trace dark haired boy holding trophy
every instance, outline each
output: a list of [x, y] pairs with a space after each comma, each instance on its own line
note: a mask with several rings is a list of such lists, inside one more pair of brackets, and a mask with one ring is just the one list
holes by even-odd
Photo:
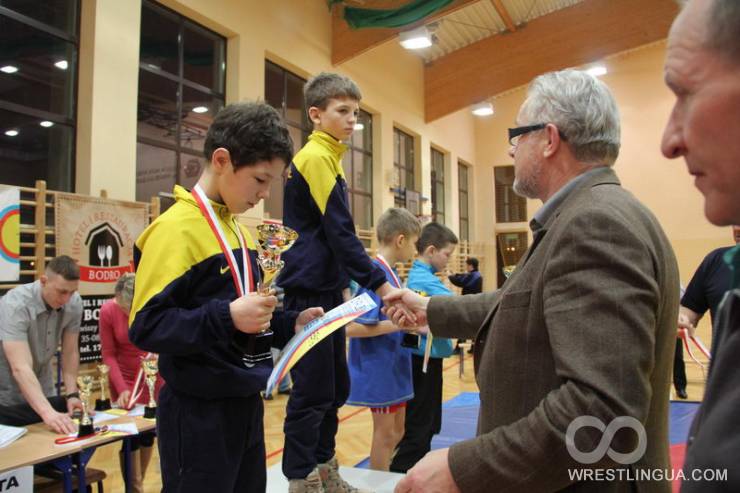
[[277, 300], [271, 291], [257, 292], [260, 279], [256, 246], [248, 231], [235, 218], [268, 196], [272, 180], [279, 179], [292, 157], [292, 140], [277, 111], [262, 103], [230, 104], [217, 114], [206, 136], [204, 151], [208, 163], [193, 191], [175, 186], [176, 202], [144, 231], [135, 244], [136, 286], [131, 314], [130, 340], [139, 348], [159, 354], [159, 370], [166, 383], [159, 395], [156, 412], [163, 491], [196, 492], [265, 491], [266, 481], [262, 391], [272, 368], [272, 359], [261, 357], [270, 344], [280, 347], [301, 327], [324, 311], [313, 307], [300, 312], [274, 312]]

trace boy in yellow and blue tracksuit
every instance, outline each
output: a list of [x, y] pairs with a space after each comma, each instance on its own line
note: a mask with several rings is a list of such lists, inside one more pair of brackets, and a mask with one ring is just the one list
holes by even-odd
[[[239, 288], [232, 271], [230, 248], [239, 273], [245, 272], [239, 230], [244, 240], [251, 277], [246, 283], [254, 289], [259, 279], [255, 245], [247, 230], [234, 217], [267, 197], [271, 180], [279, 177], [291, 157], [292, 143], [287, 129], [275, 110], [262, 103], [243, 103], [226, 107], [218, 113], [207, 134], [204, 151], [209, 162], [192, 193], [177, 185], [174, 190], [176, 202], [147, 228], [137, 240], [135, 248], [136, 280], [129, 337], [134, 344], [144, 350], [159, 354], [159, 370], [166, 383], [160, 393], [157, 412], [157, 429], [164, 492], [221, 492], [266, 491], [266, 475], [263, 424], [263, 405], [260, 394], [272, 369], [271, 359], [248, 366], [234, 341], [239, 333], [255, 333], [269, 326], [275, 334], [273, 343], [279, 346], [286, 342], [298, 326], [322, 311], [309, 310], [301, 314], [289, 311], [272, 313], [278, 300], [273, 296], [261, 296], [254, 293], [238, 296]], [[219, 246], [217, 227], [209, 224], [207, 217], [220, 226], [225, 246]]]
[[[405, 473], [430, 451], [432, 436], [440, 432], [442, 412], [442, 388], [443, 384], [442, 365], [443, 359], [453, 354], [453, 345], [451, 339], [434, 337], [426, 374], [423, 370], [423, 360], [427, 336], [421, 335], [419, 348], [413, 351], [412, 358], [413, 385], [414, 397], [407, 404], [404, 436], [399, 443], [390, 466], [391, 471]], [[434, 273], [444, 271], [458, 241], [456, 235], [446, 226], [436, 223], [428, 223], [422, 230], [417, 245], [418, 257], [414, 262], [408, 276], [407, 287], [425, 296], [449, 295], [453, 294]]]
[[[286, 265], [277, 283], [285, 289], [285, 309], [298, 310], [311, 306], [320, 306], [329, 311], [343, 302], [343, 289], [348, 288], [350, 277], [362, 286], [383, 296], [392, 290], [382, 269], [371, 261], [356, 234], [348, 202], [347, 187], [341, 161], [347, 146], [340, 142], [351, 137], [359, 110], [360, 90], [349, 78], [337, 74], [321, 73], [306, 83], [304, 91], [309, 116], [314, 125], [314, 130], [305, 146], [296, 154], [290, 167], [284, 193], [284, 224], [296, 230], [299, 236], [295, 246], [284, 255]], [[346, 359], [345, 331], [341, 328], [315, 347], [291, 370], [293, 387], [287, 406], [283, 460], [283, 472], [289, 480], [291, 491], [301, 491], [311, 487], [320, 479], [326, 492], [353, 490], [338, 475], [334, 453], [338, 423], [337, 412], [347, 399], [350, 384]]]

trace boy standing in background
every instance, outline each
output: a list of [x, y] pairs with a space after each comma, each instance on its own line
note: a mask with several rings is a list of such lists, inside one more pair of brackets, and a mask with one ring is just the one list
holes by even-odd
[[[434, 338], [430, 357], [426, 374], [422, 371], [426, 338], [422, 334], [419, 348], [413, 351], [412, 359], [414, 398], [407, 403], [405, 432], [390, 467], [391, 471], [405, 473], [429, 452], [433, 435], [441, 430], [442, 401], [442, 360], [453, 354], [452, 340], [444, 338]], [[408, 276], [407, 287], [425, 296], [446, 295], [454, 295], [434, 273], [444, 271], [458, 242], [456, 235], [446, 226], [436, 223], [430, 223], [424, 226], [417, 244], [418, 257], [414, 262]]]
[[[411, 366], [411, 351], [401, 346], [403, 335], [381, 312], [382, 300], [374, 293], [368, 292], [378, 306], [349, 324], [346, 330], [349, 341], [349, 369], [352, 385], [347, 403], [351, 405], [369, 407], [372, 413], [373, 425], [373, 435], [370, 456], [370, 469], [388, 471], [392, 454], [404, 433], [406, 402], [414, 397]], [[395, 287], [401, 287], [394, 265], [399, 262], [405, 262], [413, 258], [421, 227], [417, 218], [406, 209], [392, 208], [382, 214], [378, 221], [376, 229], [379, 243], [378, 254], [373, 262], [383, 269], [389, 282]], [[368, 290], [361, 289], [359, 295]]]
[[[277, 283], [285, 289], [285, 310], [299, 310], [318, 305], [327, 311], [343, 303], [343, 290], [348, 287], [350, 278], [362, 286], [382, 296], [393, 291], [382, 269], [371, 261], [356, 233], [348, 202], [347, 187], [341, 160], [348, 147], [341, 142], [350, 138], [357, 120], [361, 95], [358, 86], [348, 77], [331, 73], [320, 73], [307, 82], [304, 88], [305, 101], [314, 129], [306, 144], [295, 156], [289, 170], [284, 192], [284, 224], [298, 232], [299, 237], [292, 249], [283, 254], [286, 265]], [[283, 472], [290, 482], [290, 492], [324, 491], [329, 492], [344, 492], [357, 491], [339, 476], [335, 450], [335, 437], [338, 426], [338, 410], [346, 401], [350, 387], [346, 356], [345, 330], [341, 328], [319, 343], [290, 370], [294, 385], [286, 409]]]

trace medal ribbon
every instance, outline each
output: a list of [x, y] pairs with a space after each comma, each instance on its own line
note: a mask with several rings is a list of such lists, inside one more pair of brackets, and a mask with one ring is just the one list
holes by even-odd
[[377, 253], [376, 258], [381, 265], [384, 269], [391, 277], [393, 281], [394, 287], [399, 288], [403, 288], [400, 281], [393, 270], [389, 264], [383, 256]]
[[208, 199], [199, 184], [196, 184], [192, 194], [200, 209], [216, 238], [230, 268], [238, 297], [240, 297], [254, 290], [253, 281], [251, 273], [251, 266], [247, 254], [246, 243], [242, 232], [235, 219], [233, 220], [236, 233], [242, 252], [244, 270], [243, 274], [239, 269], [233, 252], [229, 245], [223, 230], [217, 217]]

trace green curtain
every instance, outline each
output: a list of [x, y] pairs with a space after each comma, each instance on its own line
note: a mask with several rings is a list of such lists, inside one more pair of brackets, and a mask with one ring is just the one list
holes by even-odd
[[[414, 23], [443, 8], [452, 3], [454, 0], [413, 0], [402, 6], [396, 9], [371, 9], [351, 7], [345, 7], [344, 13], [344, 17], [350, 27], [355, 29], [366, 28], [395, 28], [404, 26]], [[342, 0], [329, 0], [330, 6], [336, 3], [340, 3]]]

